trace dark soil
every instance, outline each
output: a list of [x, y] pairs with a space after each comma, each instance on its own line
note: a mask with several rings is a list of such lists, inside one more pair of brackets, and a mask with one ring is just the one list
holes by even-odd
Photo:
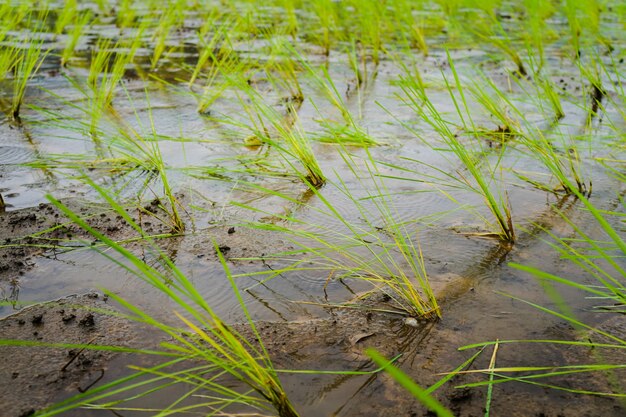
[[[399, 357], [395, 363], [423, 387], [428, 387], [468, 359], [476, 351], [458, 352], [455, 348], [467, 342], [460, 318], [420, 323], [417, 328], [408, 326], [401, 317], [387, 314], [349, 310], [331, 311], [331, 318], [304, 322], [276, 323], [262, 323], [258, 325], [261, 337], [274, 358], [276, 366], [283, 369], [316, 369], [340, 371], [369, 370], [374, 368], [365, 352], [366, 348], [374, 348], [388, 358]], [[295, 401], [302, 415], [382, 416], [434, 416], [385, 373], [366, 376], [326, 375], [305, 377], [286, 374], [283, 378]], [[513, 383], [494, 386], [491, 416], [623, 416], [623, 409], [612, 399], [585, 396]], [[458, 385], [485, 380], [485, 374], [463, 374], [455, 377], [437, 390], [434, 396], [458, 416], [484, 416], [486, 401], [486, 388], [454, 388]], [[506, 366], [507, 361], [526, 358], [526, 364], [545, 364], [561, 355], [563, 347], [519, 345], [511, 355], [511, 347], [500, 347], [500, 366]], [[568, 387], [584, 387], [591, 390], [609, 392], [610, 379], [600, 374], [582, 375], [557, 381]], [[573, 348], [565, 349], [568, 363], [593, 363], [595, 353]], [[468, 369], [486, 369], [493, 350], [489, 346]], [[623, 352], [611, 350], [613, 362], [607, 359], [607, 363], [624, 363], [626, 356]], [[613, 382], [625, 380], [626, 374], [622, 372], [614, 376]], [[608, 322], [611, 331], [617, 331], [615, 322]], [[625, 335], [622, 320], [620, 334]]]
[[[14, 346], [2, 344], [0, 354], [5, 365], [0, 368], [0, 410], [3, 417], [25, 417], [61, 398], [78, 394], [92, 388], [109, 370], [109, 363], [117, 354], [104, 350], [92, 350], [75, 347], [57, 348], [41, 346]], [[32, 306], [24, 309], [18, 313], [0, 320], [0, 333], [5, 340], [17, 340], [48, 344], [57, 343], [120, 346], [137, 346], [136, 333], [130, 323], [120, 318], [93, 310], [94, 308], [113, 311], [101, 294], [92, 293], [87, 295], [67, 297], [61, 300]]]
[[[8, 283], [18, 285], [20, 276], [26, 271], [34, 266], [33, 258], [44, 255], [52, 258], [58, 253], [98, 243], [93, 237], [79, 227], [71, 223], [61, 211], [51, 204], [42, 203], [36, 207], [0, 213], [0, 283], [3, 287]], [[71, 210], [86, 219], [91, 226], [106, 233], [111, 238], [115, 240], [126, 239], [133, 236], [133, 230], [123, 221], [121, 216], [109, 209], [101, 209], [92, 205], [88, 206], [71, 200], [64, 202]], [[146, 223], [146, 232], [150, 234], [168, 233], [167, 225], [151, 219], [146, 209], [142, 210], [137, 209], [131, 212], [134, 216], [135, 221]], [[161, 211], [158, 204], [150, 203], [145, 206], [154, 211]]]

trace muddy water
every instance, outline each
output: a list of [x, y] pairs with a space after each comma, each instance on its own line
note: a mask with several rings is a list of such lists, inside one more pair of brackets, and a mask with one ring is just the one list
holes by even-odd
[[[536, 160], [513, 147], [498, 160], [503, 169], [493, 180], [506, 186], [520, 239], [510, 252], [493, 240], [477, 238], [470, 233], [483, 231], [484, 224], [428, 183], [385, 179], [400, 220], [408, 222], [418, 231], [430, 279], [441, 300], [443, 319], [413, 329], [403, 325], [401, 316], [376, 314], [372, 317], [319, 306], [349, 300], [369, 288], [359, 280], [327, 281], [328, 272], [291, 272], [261, 284], [249, 277], [238, 279], [253, 317], [263, 323], [263, 332], [280, 368], [335, 370], [372, 369], [361, 348], [372, 345], [391, 357], [402, 352], [401, 367], [424, 386], [437, 381], [439, 372], [450, 371], [470, 355], [456, 351], [457, 346], [488, 340], [567, 338], [579, 337], [568, 324], [501, 294], [505, 293], [552, 308], [554, 304], [535, 280], [507, 266], [512, 261], [531, 265], [584, 282], [588, 279], [541, 240], [548, 237], [536, 224], [560, 236], [572, 236], [572, 230], [550, 207], [555, 205], [594, 237], [600, 237], [589, 214], [575, 201], [536, 190], [505, 169], [545, 172]], [[155, 74], [175, 84], [171, 86], [138, 76], [146, 67], [131, 69], [114, 103], [117, 115], [147, 138], [158, 133], [157, 144], [168, 168], [169, 178], [188, 213], [189, 234], [163, 242], [163, 250], [189, 276], [212, 307], [230, 323], [242, 321], [242, 314], [213, 249], [211, 238], [228, 249], [225, 254], [234, 274], [281, 268], [283, 262], [247, 260], [294, 248], [288, 237], [245, 229], [241, 219], [258, 220], [289, 213], [306, 223], [295, 227], [313, 231], [315, 225], [339, 229], [341, 223], [317, 211], [325, 206], [288, 175], [263, 176], [254, 160], [269, 149], [244, 147], [243, 139], [250, 134], [224, 121], [245, 120], [233, 94], [227, 92], [212, 105], [210, 116], [197, 114], [197, 100], [176, 77], [186, 73], [180, 65], [195, 62], [194, 50], [170, 56]], [[95, 192], [74, 177], [78, 172], [70, 162], [94, 161], [97, 157], [126, 155], [119, 141], [103, 148], [85, 132], [84, 115], [73, 106], [87, 103], [65, 76], [85, 82], [90, 45], [98, 34], [113, 35], [118, 30], [103, 23], [79, 46], [79, 56], [68, 69], [60, 69], [54, 60], [48, 60], [27, 93], [26, 101], [48, 112], [25, 108], [21, 127], [0, 115], [0, 191], [7, 205], [7, 216], [37, 207], [49, 192], [59, 199], [95, 202]], [[555, 125], [527, 98], [507, 64], [494, 60], [488, 50], [452, 51], [457, 70], [465, 84], [477, 79], [478, 67], [509, 93], [528, 118], [556, 140], [584, 134], [587, 141], [580, 149], [584, 172], [593, 177], [593, 201], [602, 209], [623, 209], [616, 198], [622, 184], [608, 176], [594, 159], [611, 154], [611, 135], [625, 123], [618, 110], [607, 104], [603, 115], [586, 128], [587, 109], [577, 104], [586, 100], [580, 87], [578, 69], [560, 58], [556, 50], [548, 52], [551, 76], [573, 100], [564, 102], [565, 117]], [[451, 155], [436, 151], [422, 142], [435, 140], [437, 135], [397, 98], [399, 70], [392, 62], [382, 61], [375, 78], [357, 92], [345, 55], [334, 53], [328, 58], [330, 74], [362, 128], [383, 145], [369, 149], [376, 159], [434, 175], [433, 165], [445, 172], [463, 172]], [[124, 272], [96, 252], [84, 249], [60, 252], [43, 250], [29, 257], [19, 274], [3, 271], [1, 316], [10, 316], [22, 308], [21, 303], [35, 303], [106, 288], [165, 321], [170, 318], [173, 304], [135, 277]], [[385, 376], [287, 375], [283, 378], [298, 409], [306, 416], [417, 415], [423, 411]], [[576, 396], [525, 385], [503, 384], [494, 389], [494, 415], [619, 415], [620, 410], [609, 400]], [[359, 224], [363, 219], [354, 205], [333, 183], [341, 179], [356, 198], [367, 198], [371, 181], [356, 179], [342, 161], [336, 146], [314, 141], [313, 148], [331, 182], [320, 191], [350, 223]], [[571, 352], [543, 346], [511, 345], [500, 348], [499, 365], [561, 365], [565, 359], [586, 360], [589, 352]], [[457, 117], [440, 72], [452, 77], [445, 52], [434, 49], [427, 58], [418, 58], [431, 101], [453, 121]], [[147, 200], [162, 186], [156, 181], [144, 188], [148, 174], [131, 169], [121, 173], [85, 166], [93, 177], [129, 198], [141, 190]], [[312, 136], [321, 133], [318, 118], [339, 119], [338, 111], [324, 101], [323, 94], [303, 81], [305, 101], [298, 112], [303, 128]], [[456, 393], [446, 385], [442, 398], [459, 415], [480, 415], [485, 402], [484, 388]], [[588, 311], [595, 303], [570, 290], [562, 293], [578, 317], [596, 325], [603, 320]], [[242, 187], [244, 180], [306, 200], [307, 208]], [[490, 215], [476, 194], [456, 190], [453, 197], [484, 215]], [[156, 400], [144, 399], [132, 405], [143, 407], [164, 406], [184, 393], [174, 390]], [[124, 357], [112, 361], [102, 382], [121, 376], [131, 359]], [[14, 239], [37, 232], [8, 221], [4, 234]], [[280, 107], [280, 94], [261, 81], [258, 85], [275, 107]], [[475, 123], [490, 129], [497, 127], [487, 114], [476, 109]], [[243, 45], [240, 52], [252, 58], [263, 57], [260, 46]], [[380, 165], [380, 174], [390, 177], [407, 176], [397, 168]], [[268, 212], [255, 214], [229, 204], [234, 200]], [[605, 388], [605, 382], [583, 377], [577, 382]], [[500, 156], [496, 147], [483, 157], [493, 164]], [[150, 51], [140, 51], [138, 61], [149, 65]], [[479, 358], [477, 367], [488, 366], [489, 352]], [[418, 139], [400, 124], [406, 123], [421, 133]], [[528, 405], [524, 410], [510, 409], [511, 401]], [[103, 130], [115, 130], [115, 124], [104, 119]], [[355, 147], [348, 150], [363, 157], [363, 150]], [[326, 59], [311, 53], [313, 63]], [[276, 165], [278, 159], [273, 152], [268, 161]], [[4, 88], [2, 97], [10, 97], [10, 90]]]

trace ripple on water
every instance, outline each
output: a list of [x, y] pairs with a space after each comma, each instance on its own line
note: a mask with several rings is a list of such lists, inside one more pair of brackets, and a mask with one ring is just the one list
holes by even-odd
[[23, 147], [15, 146], [9, 146], [5, 145], [0, 147], [0, 165], [14, 165], [28, 162], [32, 161], [33, 157], [33, 153], [28, 149]]

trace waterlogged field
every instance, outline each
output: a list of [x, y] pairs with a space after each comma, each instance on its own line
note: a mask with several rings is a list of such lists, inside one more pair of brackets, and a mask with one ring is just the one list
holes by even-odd
[[626, 94], [623, 80], [626, 54], [626, 4], [619, 0], [551, 1], [526, 0], [368, 1], [104, 1], [0, 2], [0, 351], [5, 360], [0, 370], [0, 408], [8, 415], [258, 415], [301, 416], [534, 415], [539, 416], [624, 415], [626, 368], [624, 197], [626, 177]]

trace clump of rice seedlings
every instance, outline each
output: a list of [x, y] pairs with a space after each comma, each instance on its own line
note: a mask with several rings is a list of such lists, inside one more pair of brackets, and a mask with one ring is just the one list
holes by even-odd
[[[165, 256], [119, 203], [102, 188], [91, 182], [92, 186], [131, 227], [140, 234], [153, 252], [158, 265], [154, 266], [92, 227], [60, 202], [50, 197], [51, 201], [75, 223], [104, 244], [108, 252], [100, 251], [124, 270], [149, 284], [168, 297], [173, 306], [172, 318], [177, 320], [178, 324], [167, 324], [149, 315], [115, 294], [109, 295], [128, 311], [127, 318], [149, 326], [169, 338], [156, 349], [137, 352], [164, 358], [163, 362], [153, 367], [133, 366], [134, 374], [93, 389], [52, 406], [40, 414], [49, 416], [80, 407], [115, 410], [123, 409], [126, 402], [138, 397], [158, 393], [162, 389], [175, 385], [187, 386], [190, 393], [175, 399], [163, 412], [168, 414], [175, 413], [200, 412], [212, 414], [226, 413], [230, 405], [245, 405], [248, 409], [265, 413], [274, 411], [279, 417], [297, 417], [298, 413], [288, 398], [235, 282], [219, 249], [215, 247], [230, 283], [255, 340], [249, 340], [222, 320], [207, 303], [202, 295], [172, 260]], [[184, 402], [191, 394], [201, 400], [188, 404]], [[86, 348], [119, 349], [114, 347], [87, 346]], [[237, 381], [243, 389], [233, 387], [232, 380]], [[110, 250], [118, 256], [111, 255]]]
[[311, 205], [278, 191], [267, 190], [255, 185], [251, 186], [288, 202], [299, 208], [303, 207], [328, 220], [313, 223], [305, 219], [300, 219], [290, 213], [284, 214], [269, 213], [256, 208], [236, 203], [251, 210], [263, 213], [277, 221], [252, 223], [251, 227], [279, 232], [287, 237], [297, 249], [284, 253], [273, 254], [263, 258], [267, 261], [275, 260], [287, 263], [286, 267], [276, 268], [270, 273], [264, 271], [245, 275], [265, 275], [264, 282], [279, 275], [302, 271], [321, 271], [328, 275], [328, 279], [361, 281], [370, 284], [373, 289], [359, 297], [355, 304], [360, 305], [361, 299], [380, 292], [387, 295], [393, 312], [417, 318], [432, 319], [440, 317], [440, 309], [430, 284], [419, 240], [416, 224], [397, 221], [398, 214], [395, 210], [391, 195], [387, 189], [371, 156], [365, 162], [363, 172], [357, 166], [357, 162], [349, 155], [342, 153], [344, 160], [354, 176], [366, 191], [368, 197], [358, 198], [342, 179], [326, 185], [324, 189], [332, 187], [342, 194], [358, 215], [360, 222], [354, 222], [335, 207], [334, 203], [325, 197], [323, 192], [310, 185], [309, 189], [316, 197], [318, 205]]
[[476, 36], [479, 40], [488, 42], [500, 50], [512, 60], [516, 67], [517, 73], [523, 77], [527, 77], [529, 75], [523, 61], [516, 48], [508, 37], [499, 20], [494, 16], [488, 14], [489, 18], [484, 20], [482, 19], [477, 19], [477, 25], [472, 25], [470, 32]]
[[545, 53], [544, 42], [546, 38], [554, 38], [556, 36], [546, 23], [546, 20], [556, 12], [555, 7], [552, 3], [539, 0], [523, 0], [524, 7], [525, 19], [521, 23], [529, 29], [524, 32], [530, 49], [534, 49], [539, 57], [537, 68], [533, 72], [537, 75], [544, 65]]
[[308, 3], [319, 22], [315, 26], [315, 31], [313, 35], [316, 43], [323, 47], [324, 53], [327, 57], [329, 55], [335, 37], [338, 31], [339, 21], [340, 20], [336, 10], [337, 4], [331, 0], [318, 0]]
[[[252, 131], [252, 135], [247, 138], [244, 143], [255, 146], [266, 144], [278, 150], [285, 163], [306, 183], [316, 188], [320, 187], [325, 183], [326, 179], [310, 145], [309, 141], [299, 123], [294, 103], [287, 103], [287, 114], [283, 115], [265, 101], [261, 94], [255, 90], [244, 80], [238, 80], [237, 85], [238, 94], [246, 94], [238, 97], [250, 121], [248, 128]], [[231, 119], [231, 123], [241, 125]], [[300, 163], [301, 169], [295, 162]]]
[[[332, 106], [340, 113], [343, 123], [326, 118], [322, 116], [320, 120], [320, 125], [324, 129], [325, 133], [321, 136], [325, 141], [354, 146], [361, 146], [365, 147], [375, 145], [379, 143], [360, 127], [349, 109], [343, 97], [325, 66], [320, 67], [321, 74], [315, 69], [293, 48], [292, 53], [297, 57], [306, 74], [317, 88], [322, 92]], [[321, 114], [317, 103], [312, 103], [317, 110]], [[348, 133], [339, 135], [336, 133]]]
[[[573, 139], [565, 143], [565, 135], [560, 135], [560, 139], [564, 142], [564, 151], [558, 150], [551, 139], [546, 137], [538, 127], [533, 128], [531, 123], [527, 122], [524, 114], [507, 95], [496, 86], [492, 81], [485, 78], [488, 85], [500, 101], [506, 104], [506, 108], [512, 112], [528, 129], [520, 129], [520, 122], [512, 120], [508, 113], [501, 110], [501, 106], [494, 103], [491, 99], [480, 87], [473, 90], [478, 102], [494, 116], [501, 124], [498, 130], [510, 137], [515, 136], [516, 144], [520, 144], [527, 148], [531, 157], [539, 160], [550, 172], [553, 178], [558, 181], [558, 185], [554, 187], [540, 181], [534, 180], [524, 174], [515, 172], [520, 178], [543, 190], [558, 193], [573, 194], [568, 178], [572, 178], [576, 186], [576, 191], [586, 194], [591, 192], [592, 184], [584, 179], [580, 168], [581, 162], [578, 152], [578, 148]], [[545, 91], [548, 98], [558, 116], [562, 109], [559, 98], [549, 82], [539, 78], [538, 85], [534, 85], [537, 91]]]
[[89, 98], [91, 111], [89, 113], [92, 119], [90, 131], [92, 135], [96, 134], [99, 121], [104, 113], [112, 110], [112, 102], [117, 89], [121, 83], [126, 70], [126, 66], [132, 61], [138, 45], [137, 41], [131, 45], [128, 51], [122, 53], [123, 44], [114, 44], [109, 40], [100, 40], [92, 56], [92, 60], [87, 81], [88, 86], [91, 90], [90, 94], [85, 93]]
[[[222, 55], [228, 55], [232, 49], [230, 43], [230, 32], [236, 28], [236, 21], [227, 21], [221, 22], [217, 27], [217, 20], [224, 17], [217, 13], [212, 13], [204, 19], [211, 24], [207, 28], [205, 34], [205, 26], [201, 27], [198, 34], [200, 50], [198, 56], [198, 60], [187, 85], [191, 87], [197, 78], [202, 72], [207, 64], [217, 66]], [[215, 30], [207, 41], [209, 28]]]
[[[556, 243], [550, 245], [562, 255], [562, 259], [567, 259], [596, 280], [597, 285], [583, 285], [569, 279], [564, 279], [554, 275], [542, 272], [536, 268], [514, 264], [513, 267], [530, 272], [541, 280], [549, 280], [553, 282], [573, 287], [596, 296], [605, 301], [610, 303], [608, 307], [601, 306], [600, 310], [606, 309], [612, 311], [623, 312], [626, 307], [626, 271], [618, 260], [626, 254], [626, 242], [615, 228], [606, 220], [610, 216], [623, 217], [622, 213], [601, 210], [595, 207], [580, 191], [574, 194], [594, 218], [598, 226], [608, 237], [608, 241], [601, 241], [593, 238], [561, 212], [561, 216], [577, 235], [577, 239], [560, 238], [553, 234], [549, 233]], [[586, 245], [582, 249], [578, 246], [582, 244]]]
[[290, 48], [286, 46], [286, 42], [279, 40], [274, 39], [270, 40], [272, 51], [270, 58], [264, 67], [265, 71], [269, 73], [274, 87], [287, 91], [289, 95], [285, 100], [292, 102], [299, 103], [303, 102], [304, 98], [299, 78], [299, 67], [293, 58], [290, 53]]
[[536, 82], [540, 90], [543, 94], [540, 96], [547, 98], [553, 108], [555, 120], [559, 120], [566, 116], [565, 115], [561, 102], [559, 94], [554, 87], [554, 83], [546, 78], [538, 78]]
[[359, 1], [351, 0], [346, 7], [352, 7], [355, 13], [354, 17], [358, 26], [356, 37], [365, 50], [371, 51], [371, 57], [374, 65], [378, 66], [380, 62], [380, 55], [383, 50], [383, 41], [382, 36], [385, 31], [383, 24], [386, 12], [386, 6], [384, 3], [371, 1]]
[[559, 182], [557, 186], [552, 186], [541, 181], [533, 180], [526, 176], [519, 173], [517, 175], [540, 189], [555, 193], [563, 193], [573, 195], [580, 193], [586, 195], [590, 195], [592, 191], [592, 183], [590, 179], [587, 183], [582, 174], [580, 167], [581, 161], [577, 147], [571, 139], [571, 145], [566, 147], [563, 151], [556, 149], [553, 143], [547, 138], [537, 129], [531, 134], [520, 136], [517, 141], [528, 149], [531, 156], [539, 160], [550, 172], [552, 178]]
[[32, 39], [25, 42], [28, 44], [28, 49], [19, 49], [13, 69], [14, 73], [13, 86], [13, 94], [11, 108], [11, 114], [14, 120], [20, 121], [20, 111], [28, 83], [32, 77], [34, 77], [44, 60], [48, 52], [43, 50], [43, 41], [39, 39]]
[[98, 9], [103, 15], [107, 16], [111, 13], [111, 9], [110, 5], [109, 0], [94, 0], [95, 4], [97, 5]]
[[211, 107], [233, 83], [233, 79], [244, 73], [248, 65], [245, 60], [241, 59], [236, 52], [228, 48], [223, 48], [218, 57], [210, 50], [205, 50], [211, 61], [211, 65], [208, 71], [202, 73], [204, 81], [204, 86], [202, 92], [198, 97], [198, 104], [197, 111], [201, 114], [208, 114]]
[[170, 33], [175, 30], [178, 25], [182, 24], [184, 18], [183, 9], [186, 3], [186, 0], [179, 0], [169, 4], [165, 13], [162, 13], [158, 24], [155, 30], [155, 34], [153, 40], [155, 43], [153, 54], [151, 61], [151, 70], [154, 70], [166, 49], [166, 43]]
[[298, 19], [296, 11], [296, 6], [300, 6], [291, 0], [277, 0], [278, 5], [284, 13], [283, 17], [285, 21], [284, 26], [284, 33], [291, 36], [294, 40], [299, 31], [299, 26]]
[[67, 40], [64, 48], [61, 55], [61, 65], [65, 67], [73, 55], [74, 51], [79, 40], [83, 33], [85, 28], [91, 20], [92, 16], [90, 11], [86, 11], [77, 17], [73, 26], [69, 32]]
[[393, 18], [396, 22], [402, 22], [402, 27], [399, 34], [405, 38], [405, 43], [411, 48], [415, 48], [421, 51], [425, 57], [429, 54], [429, 50], [424, 29], [424, 25], [420, 18], [416, 17], [415, 8], [421, 6], [421, 5], [409, 0], [397, 0], [391, 6], [391, 11]]
[[492, 97], [486, 90], [483, 85], [476, 82], [469, 88], [472, 95], [476, 100], [488, 113], [496, 122], [498, 127], [493, 131], [487, 133], [492, 137], [498, 140], [498, 142], [503, 143], [519, 134], [520, 132], [520, 125], [518, 121], [512, 119], [507, 110], [511, 103], [503, 96], [495, 85], [492, 80], [483, 75], [482, 79], [483, 83], [496, 93], [496, 98]]
[[582, 0], [578, 1], [570, 0], [566, 0], [563, 5], [565, 15], [567, 19], [570, 32], [570, 43], [576, 60], [582, 56], [582, 47], [587, 46], [594, 48], [597, 41], [605, 45], [610, 52], [613, 48], [609, 41], [601, 34], [600, 25], [600, 14], [603, 7], [595, 0]]
[[77, 10], [77, 0], [67, 0], [64, 5], [60, 12], [59, 12], [55, 23], [54, 32], [56, 35], [60, 35], [69, 24], [76, 20]]
[[120, 0], [118, 3], [118, 12], [116, 18], [116, 22], [118, 27], [123, 28], [127, 28], [132, 26], [135, 21], [137, 17], [137, 11], [133, 4], [137, 3], [132, 0]]
[[[433, 167], [443, 178], [435, 179], [435, 183], [443, 179], [445, 183], [468, 190], [481, 196], [495, 220], [495, 226], [489, 221], [485, 221], [493, 231], [482, 235], [497, 237], [504, 242], [513, 243], [515, 239], [515, 234], [510, 207], [506, 193], [502, 191], [494, 193], [492, 186], [496, 179], [495, 174], [497, 166], [484, 169], [485, 160], [477, 161], [473, 153], [452, 129], [451, 125], [437, 109], [427, 95], [423, 84], [420, 79], [415, 79], [409, 75], [401, 79], [400, 85], [403, 93], [402, 101], [417, 113], [426, 124], [433, 128], [451, 152], [462, 165], [464, 170], [450, 173]], [[452, 85], [444, 75], [446, 86], [459, 117], [464, 125], [472, 132], [478, 132], [474, 124], [464, 91], [459, 79], [452, 60], [448, 57], [454, 80]], [[405, 124], [408, 129], [419, 137], [419, 133], [413, 128]], [[396, 168], [407, 171], [404, 167], [397, 166]], [[413, 178], [405, 178], [409, 180], [424, 181]]]
[[[147, 138], [122, 120], [117, 118], [117, 131], [121, 140], [119, 144], [122, 147], [127, 149], [125, 156], [130, 159], [134, 159], [148, 170], [158, 174], [158, 177], [162, 186], [165, 197], [168, 202], [168, 207], [161, 207], [167, 214], [167, 218], [158, 219], [168, 225], [174, 233], [182, 234], [185, 230], [185, 224], [182, 218], [180, 211], [184, 209], [174, 193], [169, 181], [167, 167], [163, 159], [159, 145], [158, 134], [155, 127], [153, 115], [150, 109], [148, 113], [150, 125], [150, 130]], [[139, 115], [135, 113], [137, 120], [140, 125]], [[149, 105], [149, 100], [146, 92], [146, 97]]]
[[0, 81], [5, 80], [10, 71], [11, 71], [18, 61], [20, 54], [20, 49], [13, 47], [8, 47], [0, 49]]
[[354, 78], [356, 83], [356, 89], [360, 95], [360, 90], [362, 86], [366, 84], [368, 79], [368, 74], [367, 67], [362, 50], [361, 44], [356, 42], [353, 39], [351, 43], [351, 48], [348, 53], [348, 59], [351, 69], [354, 74]]
[[601, 58], [593, 55], [588, 61], [584, 63], [579, 60], [578, 65], [580, 71], [583, 79], [586, 79], [589, 83], [588, 90], [590, 106], [587, 115], [586, 125], [590, 126], [592, 121], [597, 115], [602, 108], [602, 102], [607, 95], [606, 91], [603, 87], [601, 77], [602, 71], [599, 67], [604, 67]]

